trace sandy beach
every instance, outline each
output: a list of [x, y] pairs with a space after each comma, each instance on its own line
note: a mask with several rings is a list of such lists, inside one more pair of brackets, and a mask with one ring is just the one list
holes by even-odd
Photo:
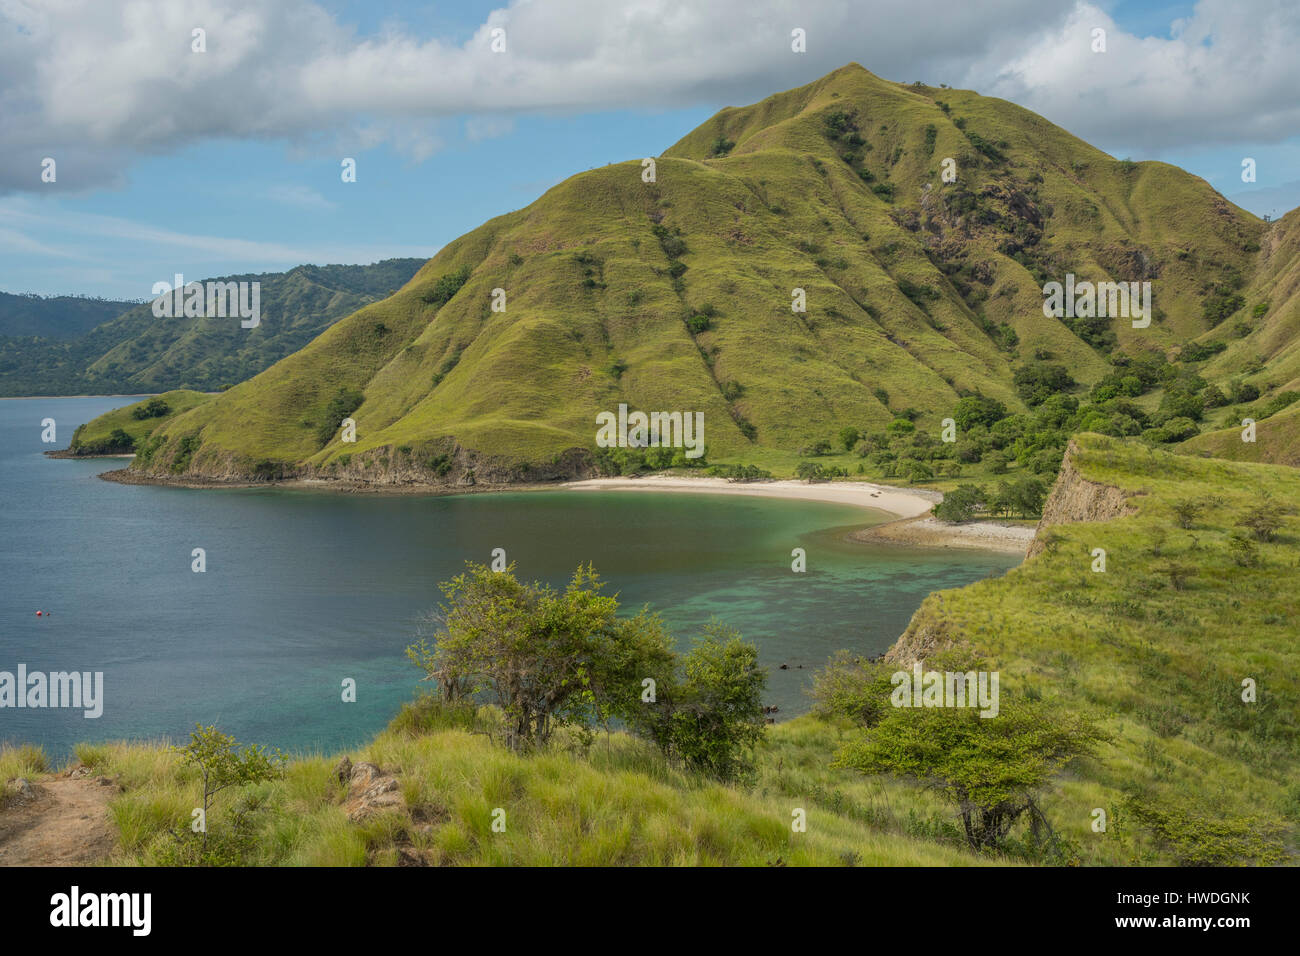
[[633, 478], [602, 478], [568, 482], [555, 486], [564, 489], [588, 491], [611, 490], [637, 490], [661, 492], [718, 493], [730, 495], [780, 498], [854, 505], [879, 511], [896, 518], [910, 518], [928, 513], [932, 505], [943, 498], [939, 493], [924, 490], [904, 489], [861, 482], [824, 482], [810, 483], [798, 480], [738, 482], [720, 478], [702, 478], [662, 475]]
[[928, 489], [900, 488], [861, 482], [808, 482], [793, 480], [735, 482], [724, 479], [658, 475], [634, 478], [603, 478], [563, 483], [555, 487], [576, 490], [637, 490], [661, 492], [704, 493], [768, 497], [849, 504], [882, 512], [897, 519], [851, 533], [849, 538], [859, 541], [921, 547], [987, 550], [1024, 555], [1034, 535], [1033, 527], [986, 521], [955, 524], [938, 520], [929, 514], [933, 505], [942, 500], [942, 494]]

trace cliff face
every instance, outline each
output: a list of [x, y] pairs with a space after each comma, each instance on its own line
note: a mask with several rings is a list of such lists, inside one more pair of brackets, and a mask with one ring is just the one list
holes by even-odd
[[1042, 516], [1036, 530], [1035, 537], [1027, 552], [1027, 560], [1044, 550], [1043, 531], [1054, 525], [1068, 523], [1105, 521], [1132, 512], [1127, 503], [1128, 493], [1119, 488], [1090, 481], [1080, 475], [1073, 460], [1079, 451], [1077, 444], [1072, 440], [1067, 447], [1059, 474], [1044, 505]]
[[[1084, 479], [1075, 466], [1074, 459], [1079, 452], [1077, 444], [1072, 440], [1067, 447], [1060, 471], [1043, 508], [1043, 514], [1027, 553], [1027, 560], [1044, 550], [1043, 531], [1055, 525], [1067, 523], [1104, 521], [1132, 512], [1127, 500], [1130, 494], [1119, 488]], [[905, 668], [934, 654], [962, 643], [965, 638], [960, 625], [948, 618], [942, 595], [928, 597], [913, 616], [906, 630], [884, 655], [883, 660]]]
[[926, 659], [935, 653], [948, 649], [962, 642], [962, 634], [958, 627], [944, 618], [942, 598], [932, 594], [916, 611], [904, 632], [882, 657], [883, 661], [905, 669], [911, 667], [914, 662]]

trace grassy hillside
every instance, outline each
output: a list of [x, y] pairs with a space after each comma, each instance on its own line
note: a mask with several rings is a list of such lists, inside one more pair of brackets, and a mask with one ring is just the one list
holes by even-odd
[[77, 455], [125, 454], [134, 452], [155, 429], [169, 417], [182, 413], [211, 399], [213, 395], [187, 390], [174, 390], [112, 411], [76, 428], [68, 450]]
[[[1116, 843], [1128, 852], [1156, 852], [1182, 862], [1261, 862], [1295, 856], [1300, 810], [1300, 648], [1294, 637], [1300, 601], [1290, 582], [1300, 565], [1300, 526], [1294, 502], [1300, 501], [1300, 476], [1290, 469], [1179, 456], [1099, 436], [1083, 435], [1066, 463], [1075, 470], [1067, 496], [1093, 494], [1079, 479], [1123, 490], [1130, 513], [1103, 522], [1062, 524], [1039, 532], [1046, 549], [1003, 578], [929, 596], [894, 653], [900, 659], [953, 642], [965, 643], [997, 662], [1005, 686], [1061, 699], [1072, 708], [1100, 713], [1116, 741], [1096, 761], [1081, 761], [1049, 804], [1052, 817], [1089, 846]], [[1105, 838], [1090, 834], [1090, 812], [1100, 806], [1119, 824]], [[1278, 527], [1269, 535], [1255, 517], [1262, 509], [1275, 515]], [[1257, 703], [1241, 700], [1246, 678], [1258, 686]], [[1105, 550], [1105, 572], [1093, 571], [1097, 547]], [[1054, 503], [1049, 499], [1044, 520], [1050, 521]]]
[[[500, 745], [501, 717], [493, 708], [449, 709], [424, 696], [370, 744], [349, 755], [394, 776], [400, 801], [350, 820], [355, 805], [332, 771], [337, 757], [295, 758], [282, 779], [228, 792], [209, 819], [218, 859], [265, 864], [864, 864], [1080, 863], [1113, 865], [1294, 863], [1300, 812], [1300, 655], [1294, 632], [1300, 600], [1291, 584], [1300, 565], [1300, 478], [1292, 469], [1179, 456], [1134, 442], [1078, 435], [1049, 500], [1032, 557], [1008, 575], [929, 596], [882, 665], [883, 674], [955, 648], [980, 656], [1001, 675], [1003, 706], [1022, 699], [1093, 719], [1111, 738], [1093, 755], [1071, 759], [1044, 787], [1038, 801], [1057, 842], [1051, 853], [1023, 819], [993, 852], [968, 850], [953, 805], [909, 776], [865, 775], [831, 766], [836, 755], [874, 730], [840, 715], [808, 716], [766, 728], [752, 779], [725, 785], [670, 765], [650, 743], [625, 734], [561, 734], [541, 751], [520, 755]], [[198, 788], [195, 772], [164, 747], [110, 744], [80, 746], [78, 760], [124, 788], [110, 803], [122, 863], [176, 863], [185, 859], [169, 830], [188, 819]], [[0, 753], [0, 782], [48, 769], [31, 749]], [[950, 710], [893, 711], [921, 721], [956, 714]], [[807, 833], [790, 829], [797, 808], [807, 811]], [[505, 833], [490, 829], [494, 809], [506, 810]], [[888, 714], [888, 680], [874, 704]], [[1243, 700], [1246, 680], [1254, 681], [1254, 700]], [[1098, 809], [1106, 812], [1105, 830], [1094, 829]], [[1097, 548], [1105, 551], [1104, 571], [1097, 571]]]
[[[1164, 356], [1204, 330], [1201, 315], [1220, 275], [1252, 273], [1265, 224], [1226, 202], [1203, 181], [1166, 164], [1117, 161], [1023, 109], [976, 93], [889, 83], [852, 64], [812, 84], [743, 109], [727, 109], [657, 158], [654, 183], [643, 182], [640, 159], [575, 175], [523, 210], [499, 217], [445, 247], [399, 294], [361, 310], [254, 379], [160, 429], [158, 445], [135, 466], [161, 474], [262, 477], [308, 474], [393, 482], [511, 480], [592, 468], [596, 413], [626, 402], [632, 409], [703, 411], [709, 459], [793, 470], [804, 450], [850, 426], [871, 435], [903, 415], [932, 438], [963, 397], [978, 394], [1003, 402], [1010, 413], [1028, 411], [1015, 373], [1027, 366], [1058, 364], [1073, 378], [1057, 390], [1083, 397], [1131, 356]], [[1153, 280], [1155, 313], [1150, 329], [1134, 330], [1127, 319], [1089, 323], [1043, 317], [1041, 284], [1068, 272], [1082, 279]], [[356, 444], [342, 443], [337, 424], [349, 414], [358, 423]], [[1142, 387], [1154, 413], [1162, 400], [1163, 383]], [[807, 312], [791, 311], [794, 289], [805, 290]], [[941, 181], [948, 158], [956, 162], [956, 182]]]
[[262, 321], [255, 329], [242, 329], [237, 318], [155, 318], [151, 303], [118, 309], [75, 337], [0, 337], [0, 395], [23, 395], [160, 392], [180, 388], [211, 392], [244, 380], [305, 345], [335, 321], [403, 286], [423, 262], [417, 259], [392, 259], [366, 266], [301, 266], [287, 272], [223, 277], [212, 281], [260, 281]]
[[[254, 865], [777, 865], [969, 865], [983, 862], [973, 854], [925, 838], [924, 827], [900, 819], [881, 827], [849, 805], [849, 796], [880, 799], [881, 791], [841, 773], [837, 796], [803, 788], [824, 786], [834, 775], [793, 766], [795, 757], [812, 764], [811, 744], [826, 742], [826, 730], [810, 721], [772, 729], [774, 759], [753, 791], [708, 782], [668, 767], [647, 744], [616, 732], [583, 753], [571, 739], [542, 754], [519, 755], [491, 742], [486, 733], [495, 719], [490, 709], [476, 716], [442, 712], [427, 699], [406, 709], [390, 729], [352, 755], [397, 776], [402, 804], [353, 822], [345, 811], [346, 788], [332, 773], [334, 758], [294, 759], [281, 780], [254, 786], [219, 802], [208, 827], [220, 854]], [[179, 863], [172, 827], [191, 813], [198, 785], [196, 774], [163, 746], [111, 744], [78, 747], [78, 760], [125, 788], [109, 806], [120, 844], [114, 862], [165, 865]], [[15, 749], [1, 765], [8, 773], [31, 775], [37, 761]], [[792, 809], [807, 809], [812, 821], [806, 834], [791, 831]], [[244, 814], [245, 841], [224, 845], [236, 813]], [[491, 831], [493, 809], [506, 809], [506, 832]], [[883, 802], [874, 821], [885, 822]]]

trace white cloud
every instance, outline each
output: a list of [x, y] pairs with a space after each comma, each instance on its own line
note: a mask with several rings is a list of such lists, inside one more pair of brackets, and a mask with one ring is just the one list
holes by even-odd
[[[181, 232], [118, 217], [49, 208], [48, 204], [19, 196], [0, 198], [0, 248], [87, 263], [86, 269], [93, 269], [96, 264], [115, 265], [128, 255], [132, 260], [165, 263], [169, 272], [189, 272], [195, 278], [246, 271], [259, 272], [303, 264], [368, 263], [391, 257], [431, 258], [439, 247], [431, 245], [358, 244], [336, 241], [290, 244]], [[117, 294], [143, 296], [148, 294], [147, 282], [139, 288], [116, 286]], [[38, 227], [43, 232], [41, 240], [32, 239], [28, 232]]]
[[[1014, 100], [1100, 145], [1137, 142], [1153, 149], [1237, 138], [1277, 142], [1299, 127], [1300, 7], [1291, 0], [1202, 0], [1170, 39], [1127, 36], [1099, 7], [1074, 0], [796, 2], [792, 0], [520, 0], [492, 12], [464, 44], [406, 36], [390, 25], [376, 36], [359, 37], [313, 0], [133, 0], [128, 4], [88, 0], [0, 1], [0, 189], [39, 189], [39, 159], [51, 154], [60, 160], [60, 189], [119, 181], [131, 159], [219, 137], [297, 142], [324, 134], [362, 147], [388, 141], [417, 162], [442, 147], [436, 123], [449, 117], [475, 116], [466, 133], [485, 136], [507, 117], [531, 111], [655, 108], [722, 102], [739, 105], [810, 80], [853, 60], [887, 78], [969, 86]], [[1093, 25], [1108, 28], [1108, 53], [1092, 54], [1088, 34]], [[792, 54], [788, 37], [793, 26], [807, 30], [808, 53]], [[507, 31], [507, 54], [491, 53], [489, 32], [498, 25]], [[196, 25], [206, 29], [207, 53], [191, 53], [189, 36]]]
[[[1001, 96], [1040, 113], [1074, 133], [1094, 142], [1139, 142], [1150, 151], [1181, 146], [1280, 141], [1300, 131], [1300, 62], [1294, 54], [1300, 39], [1300, 5], [1291, 0], [1200, 0], [1191, 16], [1176, 23], [1172, 38], [1139, 38], [1123, 32], [1107, 14], [1091, 3], [1080, 3], [1060, 25], [1021, 40], [1022, 49], [995, 72], [991, 61], [974, 65], [967, 78], [984, 93]], [[1099, 26], [1107, 31], [1107, 52], [1092, 52], [1091, 31]]]
[[268, 188], [264, 193], [266, 199], [275, 203], [304, 209], [325, 210], [336, 208], [336, 204], [328, 200], [317, 190], [308, 186], [300, 184], [278, 184]]

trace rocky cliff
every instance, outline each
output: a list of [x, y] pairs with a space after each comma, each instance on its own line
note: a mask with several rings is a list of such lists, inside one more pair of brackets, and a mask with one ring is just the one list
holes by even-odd
[[[1074, 460], [1080, 451], [1075, 441], [1068, 444], [1058, 476], [1044, 504], [1042, 516], [1026, 556], [1026, 561], [1045, 549], [1044, 532], [1052, 526], [1066, 523], [1104, 521], [1124, 515], [1132, 510], [1127, 500], [1131, 493], [1113, 486], [1090, 481], [1079, 473]], [[947, 615], [942, 593], [929, 596], [915, 613], [905, 631], [883, 657], [886, 662], [907, 667], [938, 652], [961, 644], [964, 639], [960, 626]]]

